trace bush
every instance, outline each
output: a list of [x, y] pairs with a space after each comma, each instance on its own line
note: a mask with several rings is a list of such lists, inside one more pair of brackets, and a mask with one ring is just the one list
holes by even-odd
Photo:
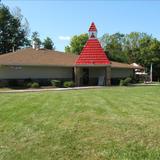
[[28, 82], [27, 84], [26, 82], [26, 87], [29, 88], [33, 87], [32, 86], [32, 82]]
[[124, 86], [124, 81], [125, 80], [121, 79], [119, 84], [120, 86]]
[[51, 80], [51, 82], [52, 86], [57, 87], [61, 87], [61, 81], [59, 80]]
[[76, 84], [72, 81], [65, 81], [63, 85], [63, 86], [67, 88], [70, 87], [74, 87], [75, 85]]
[[31, 84], [31, 88], [39, 88], [40, 86], [38, 82], [34, 82]]
[[120, 80], [120, 86], [127, 86], [131, 83], [132, 79], [129, 77], [123, 80]]

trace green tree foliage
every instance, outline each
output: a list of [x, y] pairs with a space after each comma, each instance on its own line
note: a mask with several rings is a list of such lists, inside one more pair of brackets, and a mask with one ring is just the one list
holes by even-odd
[[149, 72], [150, 64], [153, 63], [153, 72], [155, 79], [160, 79], [160, 41], [145, 33], [133, 32], [129, 33], [131, 34], [124, 34], [118, 33], [111, 35], [105, 34], [101, 39], [102, 46], [103, 46], [106, 53], [110, 60], [123, 62], [130, 63], [134, 63], [134, 62], [142, 65], [148, 69]]
[[66, 54], [67, 53], [71, 53], [71, 48], [70, 50], [71, 47], [70, 46], [66, 46], [65, 49]]
[[39, 49], [42, 43], [39, 37], [39, 34], [36, 30], [34, 33], [33, 31], [31, 38], [33, 43], [34, 41]]
[[88, 39], [88, 34], [82, 34], [80, 35], [76, 36], [78, 35], [73, 36], [69, 45], [65, 47], [65, 52], [67, 53], [71, 53], [79, 55], [81, 52], [85, 44]]
[[141, 64], [143, 64], [147, 69], [148, 67], [148, 71], [149, 71], [151, 62], [153, 65], [153, 73], [154, 79], [159, 79], [160, 81], [160, 41], [159, 41], [156, 39], [149, 39], [145, 38], [147, 39], [142, 39], [140, 42], [140, 54], [137, 59], [138, 59], [137, 61]]
[[0, 4], [0, 54], [2, 54], [13, 51], [30, 44], [27, 38], [28, 32], [28, 23], [26, 19], [24, 19], [24, 23], [22, 23], [23, 19], [23, 17], [20, 12], [20, 9], [17, 10], [17, 12], [15, 12], [15, 14], [10, 11], [8, 7], [2, 4]]
[[[160, 43], [157, 39], [152, 37], [152, 36], [145, 33], [136, 32], [132, 32], [129, 34], [116, 33], [111, 35], [107, 34], [103, 35], [100, 39], [100, 41], [107, 55], [110, 60], [128, 63], [136, 63], [140, 64], [145, 67], [148, 71], [149, 72], [151, 62], [153, 65], [153, 75], [155, 80], [159, 79], [160, 81]], [[88, 39], [88, 35], [87, 34], [83, 34], [78, 36], [76, 34], [71, 40], [70, 45], [65, 47], [65, 52], [69, 53], [80, 54], [83, 48], [83, 47]]]
[[47, 37], [48, 38], [44, 39], [43, 45], [45, 49], [49, 49], [54, 50], [55, 49], [54, 44], [51, 38]]
[[104, 48], [104, 49], [107, 54], [108, 58], [111, 60], [122, 62], [126, 62], [128, 61], [128, 57], [124, 53], [123, 51], [124, 49], [123, 45], [125, 40], [125, 35], [120, 33], [116, 33], [112, 35], [106, 34], [100, 39], [101, 43]]

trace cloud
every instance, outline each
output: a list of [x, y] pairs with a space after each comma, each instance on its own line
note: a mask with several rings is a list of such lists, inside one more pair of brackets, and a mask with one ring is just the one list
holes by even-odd
[[58, 37], [60, 40], [67, 41], [68, 41], [72, 38], [69, 36], [60, 36]]

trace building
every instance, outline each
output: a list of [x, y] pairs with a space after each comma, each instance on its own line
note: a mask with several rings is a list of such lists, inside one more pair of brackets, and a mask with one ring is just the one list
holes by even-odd
[[62, 52], [55, 51], [44, 49], [28, 48], [19, 50], [15, 52], [5, 54], [0, 56], [0, 80], [23, 80], [30, 79], [42, 81], [48, 81], [52, 79], [58, 79], [63, 81], [70, 80], [75, 80], [76, 86], [91, 85], [111, 85], [111, 81], [115, 79], [123, 78], [135, 75], [134, 74], [135, 68], [140, 69], [139, 66], [135, 66], [128, 64], [110, 61], [107, 57], [102, 48], [97, 38], [97, 30], [93, 22], [89, 29], [89, 38], [80, 55], [67, 54]]

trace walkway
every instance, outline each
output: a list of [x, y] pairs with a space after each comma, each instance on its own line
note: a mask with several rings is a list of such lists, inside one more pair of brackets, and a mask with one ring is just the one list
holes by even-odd
[[103, 88], [106, 86], [88, 86], [86, 87], [80, 87], [66, 88], [48, 88], [34, 89], [12, 89], [4, 90], [0, 90], [0, 93], [17, 93], [32, 92], [38, 92], [53, 91], [62, 91], [71, 90], [75, 90], [90, 89]]

